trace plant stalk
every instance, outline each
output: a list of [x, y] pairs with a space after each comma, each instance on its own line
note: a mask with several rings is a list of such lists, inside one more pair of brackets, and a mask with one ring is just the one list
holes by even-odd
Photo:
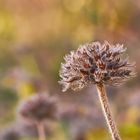
[[108, 100], [104, 84], [98, 84], [96, 85], [98, 93], [98, 94], [100, 101], [102, 109], [103, 112], [108, 126], [110, 134], [111, 134], [112, 138], [112, 140], [121, 140], [121, 138], [119, 134], [114, 120], [113, 119], [111, 111]]
[[42, 122], [38, 123], [37, 124], [37, 128], [38, 132], [39, 140], [46, 140], [45, 130], [44, 123]]

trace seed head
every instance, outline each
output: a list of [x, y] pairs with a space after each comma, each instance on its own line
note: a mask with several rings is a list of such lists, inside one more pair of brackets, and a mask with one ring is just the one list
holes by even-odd
[[13, 128], [9, 128], [5, 130], [0, 137], [0, 139], [5, 140], [19, 140], [20, 138], [19, 132]]
[[54, 97], [50, 97], [46, 94], [38, 94], [36, 95], [31, 97], [27, 100], [23, 102], [19, 108], [19, 112], [20, 116], [26, 120], [33, 122], [39, 122], [47, 119], [51, 120], [56, 118], [57, 107], [56, 106], [56, 101]]
[[135, 64], [133, 63], [134, 64], [129, 63], [128, 58], [127, 59], [123, 59], [121, 58], [122, 54], [126, 51], [126, 48], [122, 47], [124, 46], [119, 44], [113, 45], [109, 44], [107, 41], [102, 44], [98, 42], [91, 42], [93, 43], [88, 43], [80, 46], [76, 51], [70, 51], [72, 52], [64, 57], [66, 63], [62, 63], [60, 73], [61, 81], [58, 82], [63, 86], [63, 91], [65, 91], [70, 88], [73, 90], [79, 90], [90, 84], [103, 84], [117, 86], [115, 85], [120, 85], [135, 75], [134, 70]]

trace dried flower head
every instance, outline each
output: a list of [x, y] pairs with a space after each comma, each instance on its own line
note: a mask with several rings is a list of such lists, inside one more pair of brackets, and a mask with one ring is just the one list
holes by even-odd
[[15, 129], [13, 128], [9, 128], [5, 130], [0, 138], [0, 139], [5, 140], [19, 140], [20, 138], [19, 132]]
[[135, 75], [134, 72], [134, 68], [135, 64], [133, 64], [129, 63], [128, 58], [123, 60], [121, 56], [126, 50], [127, 49], [122, 47], [124, 46], [119, 44], [113, 45], [112, 45], [107, 42], [105, 42], [102, 44], [98, 42], [91, 42], [93, 43], [88, 43], [80, 46], [76, 51], [71, 51], [71, 53], [65, 56], [65, 63], [61, 65], [60, 75], [61, 79], [60, 83], [63, 87], [63, 91], [65, 91], [70, 88], [74, 90], [78, 90], [83, 88], [89, 84], [98, 84], [103, 83], [107, 85], [119, 85], [121, 84], [128, 79]]
[[32, 121], [35, 122], [39, 122], [47, 119], [51, 120], [56, 118], [57, 117], [56, 114], [57, 116], [56, 98], [52, 97], [50, 97], [46, 94], [38, 94], [34, 96], [33, 96], [26, 101], [25, 100], [21, 106], [20, 105], [19, 112], [20, 116], [26, 120]]

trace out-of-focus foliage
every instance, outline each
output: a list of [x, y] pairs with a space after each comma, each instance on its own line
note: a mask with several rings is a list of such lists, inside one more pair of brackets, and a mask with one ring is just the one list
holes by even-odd
[[[140, 67], [139, 63], [140, 43], [140, 0], [131, 1], [133, 0], [19, 0], [0, 0], [0, 79], [0, 132], [11, 126], [11, 123], [14, 123], [16, 119], [16, 109], [20, 101], [35, 93], [44, 92], [48, 91], [52, 94], [56, 94], [60, 99], [61, 110], [67, 110], [67, 105], [69, 109], [74, 104], [75, 108], [84, 107], [88, 115], [84, 119], [80, 116], [70, 115], [66, 122], [64, 121], [58, 121], [53, 131], [53, 135], [47, 136], [48, 140], [58, 139], [63, 140], [90, 140], [94, 139], [105, 140], [110, 139], [105, 128], [105, 121], [102, 114], [96, 91], [94, 87], [90, 87], [80, 92], [76, 93], [62, 94], [61, 91], [61, 87], [58, 85], [60, 64], [63, 59], [63, 56], [71, 50], [77, 48], [79, 44], [87, 42], [99, 40], [103, 42], [105, 39], [111, 43], [123, 43], [128, 49], [128, 53], [131, 59], [136, 62], [137, 77], [130, 81], [120, 88], [112, 88], [108, 87], [108, 95], [114, 117], [118, 125], [121, 134], [124, 140], [140, 140], [140, 105], [139, 101], [140, 97]], [[28, 135], [22, 134], [22, 140], [35, 139], [36, 135]]]

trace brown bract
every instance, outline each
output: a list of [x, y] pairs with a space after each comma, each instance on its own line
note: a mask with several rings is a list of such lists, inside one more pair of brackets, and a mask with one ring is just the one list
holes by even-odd
[[60, 73], [61, 81], [58, 82], [63, 86], [63, 91], [65, 91], [70, 88], [73, 90], [77, 90], [81, 89], [90, 84], [103, 84], [117, 86], [115, 85], [120, 85], [135, 75], [134, 69], [135, 65], [134, 63], [129, 63], [128, 57], [127, 59], [122, 59], [122, 55], [126, 50], [126, 48], [122, 47], [124, 46], [119, 44], [113, 45], [112, 45], [105, 41], [103, 44], [96, 42], [89, 43], [82, 45], [75, 51], [71, 51], [71, 53], [65, 56], [65, 63], [62, 63]]

